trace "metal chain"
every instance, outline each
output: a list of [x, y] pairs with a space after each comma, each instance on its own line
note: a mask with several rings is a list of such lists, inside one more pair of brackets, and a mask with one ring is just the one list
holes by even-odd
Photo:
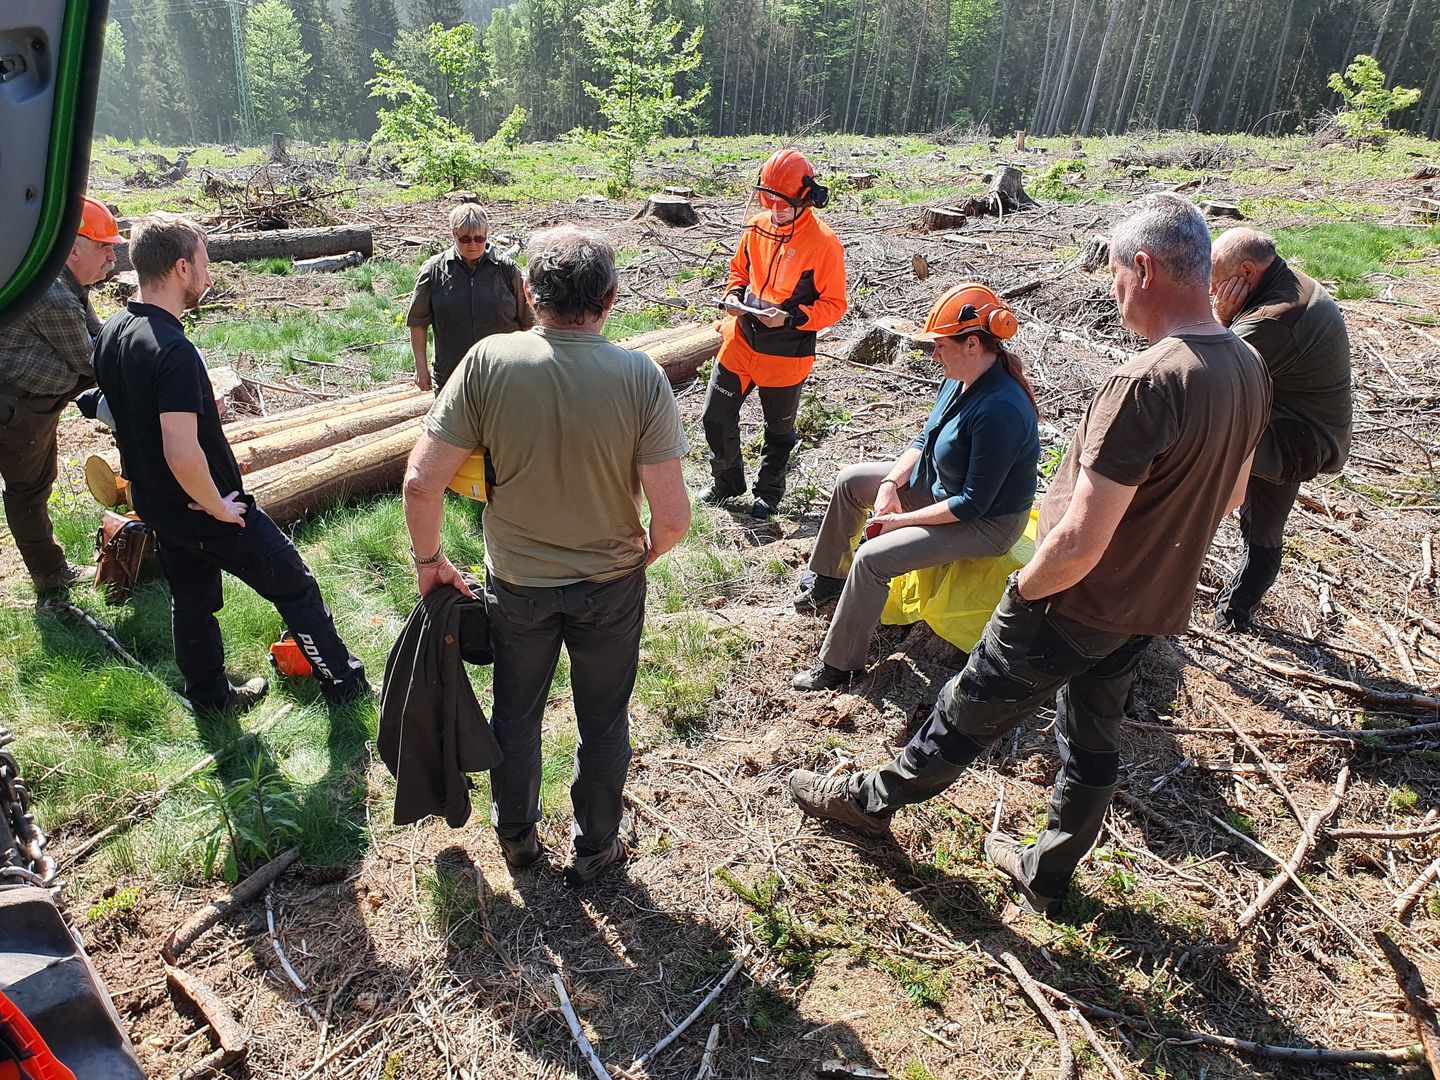
[[20, 775], [18, 761], [6, 748], [16, 740], [6, 728], [0, 726], [0, 885], [23, 883], [45, 888], [57, 902], [64, 883], [57, 880], [57, 864], [53, 858], [45, 854], [47, 838], [31, 817], [29, 793]]

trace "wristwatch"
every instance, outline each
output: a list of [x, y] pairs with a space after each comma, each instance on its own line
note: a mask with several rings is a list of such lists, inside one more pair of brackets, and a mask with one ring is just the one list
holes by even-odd
[[1015, 570], [1006, 578], [1006, 595], [1013, 601], [1023, 605], [1028, 605], [1032, 602], [1024, 598], [1020, 592], [1018, 584], [1019, 571]]

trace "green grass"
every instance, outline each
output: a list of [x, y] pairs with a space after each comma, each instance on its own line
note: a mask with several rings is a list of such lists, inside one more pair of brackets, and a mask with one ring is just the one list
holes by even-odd
[[1440, 251], [1440, 227], [1418, 230], [1365, 222], [1344, 222], [1336, 221], [1278, 230], [1275, 237], [1287, 258], [1318, 279], [1336, 283], [1335, 295], [1340, 299], [1374, 296], [1378, 290], [1367, 279], [1368, 275], [1383, 274], [1404, 278], [1409, 269], [1401, 263]]

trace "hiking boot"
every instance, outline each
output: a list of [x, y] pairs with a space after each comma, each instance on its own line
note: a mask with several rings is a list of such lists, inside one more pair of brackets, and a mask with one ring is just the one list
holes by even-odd
[[78, 565], [67, 562], [62, 568], [34, 580], [36, 595], [41, 598], [62, 597], [68, 594], [71, 587], [84, 578], [86, 570]]
[[618, 834], [608, 847], [590, 854], [583, 854], [577, 849], [572, 863], [563, 871], [563, 877], [566, 884], [573, 887], [584, 885], [591, 882], [610, 866], [624, 863], [628, 858], [628, 851], [623, 840]]
[[248, 711], [258, 705], [268, 692], [268, 682], [262, 677], [257, 676], [238, 686], [231, 686], [230, 694], [221, 704], [212, 706], [194, 704], [194, 708], [197, 713], [216, 716], [237, 715]]
[[697, 496], [701, 502], [707, 505], [718, 506], [743, 494], [743, 491], [737, 491], [727, 488], [717, 482], [713, 482]]
[[342, 707], [369, 697], [374, 691], [362, 671], [352, 675], [345, 683], [335, 686], [321, 683], [321, 694], [330, 708]]
[[808, 815], [834, 822], [871, 837], [881, 837], [890, 831], [889, 819], [865, 813], [854, 800], [850, 793], [852, 774], [844, 773], [831, 777], [826, 777], [809, 770], [798, 770], [791, 773], [788, 782], [791, 794], [798, 806]]
[[507, 865], [513, 869], [520, 869], [533, 865], [543, 857], [544, 851], [539, 841], [537, 832], [532, 826], [523, 838], [516, 840], [510, 840], [497, 835], [498, 841]]
[[1213, 621], [1213, 626], [1218, 630], [1230, 633], [1247, 633], [1253, 629], [1251, 612], [1239, 609], [1227, 609], [1221, 608], [1216, 610]]
[[987, 836], [984, 845], [984, 852], [988, 863], [1010, 879], [1020, 896], [1024, 908], [1033, 914], [1048, 916], [1058, 907], [1058, 899], [1045, 896], [1034, 891], [1024, 877], [1023, 854], [1027, 845], [1006, 834], [996, 831]]
[[802, 614], [814, 613], [826, 602], [839, 597], [844, 587], [844, 579], [817, 574], [807, 569], [802, 573], [799, 590], [792, 601], [796, 611]]
[[773, 502], [764, 497], [756, 497], [750, 511], [750, 516], [762, 520], [768, 520], [774, 517], [778, 509], [778, 500]]
[[792, 688], [803, 691], [832, 690], [847, 686], [854, 680], [861, 677], [865, 674], [864, 670], [847, 670], [837, 668], [823, 662], [810, 669], [794, 676], [791, 681]]

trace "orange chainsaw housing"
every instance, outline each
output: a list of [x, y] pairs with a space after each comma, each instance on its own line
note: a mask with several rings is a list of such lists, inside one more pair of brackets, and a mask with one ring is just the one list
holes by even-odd
[[[270, 658], [273, 666], [283, 677], [300, 677], [312, 675], [311, 664], [300, 646], [288, 630], [282, 634], [280, 640], [270, 646]], [[0, 1080], [6, 1080], [1, 1073]]]
[[19, 1064], [12, 1060], [0, 1060], [0, 1080], [76, 1080], [75, 1074], [56, 1057], [30, 1022], [4, 993], [0, 991], [0, 1045], [6, 1048], [0, 1052], [15, 1051], [21, 1059]]

